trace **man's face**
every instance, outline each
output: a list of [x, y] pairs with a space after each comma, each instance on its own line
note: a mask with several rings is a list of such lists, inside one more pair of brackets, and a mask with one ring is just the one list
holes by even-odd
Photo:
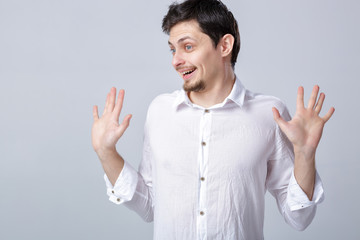
[[172, 64], [184, 81], [183, 87], [185, 91], [191, 91], [198, 92], [212, 87], [216, 80], [220, 75], [219, 67], [221, 66], [222, 60], [221, 52], [219, 51], [219, 47], [215, 49], [212, 41], [209, 36], [203, 33], [200, 29], [197, 21], [193, 20], [191, 21], [181, 22], [171, 28], [169, 36], [169, 46], [173, 55]]

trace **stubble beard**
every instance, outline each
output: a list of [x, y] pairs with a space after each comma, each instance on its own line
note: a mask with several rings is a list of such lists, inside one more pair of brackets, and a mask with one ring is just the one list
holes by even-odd
[[200, 91], [205, 89], [205, 82], [201, 79], [196, 82], [192, 84], [188, 84], [184, 83], [183, 88], [186, 92], [192, 92], [190, 91], [196, 92], [200, 92]]

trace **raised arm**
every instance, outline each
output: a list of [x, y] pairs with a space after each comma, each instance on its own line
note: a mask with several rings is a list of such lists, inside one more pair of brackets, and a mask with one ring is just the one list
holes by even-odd
[[299, 185], [306, 194], [311, 201], [312, 199], [315, 180], [315, 175], [316, 171], [315, 166], [315, 156], [316, 150], [322, 135], [323, 129], [325, 124], [330, 118], [334, 112], [335, 109], [332, 107], [323, 118], [319, 116], [325, 97], [325, 93], [321, 93], [318, 99], [319, 86], [314, 86], [314, 87], [306, 109], [304, 105], [304, 90], [302, 86], [298, 88], [296, 113], [292, 120], [288, 122], [283, 119], [276, 108], [273, 108], [274, 119], [293, 145], [295, 157], [294, 164], [294, 172], [295, 178]]
[[92, 145], [99, 158], [104, 170], [110, 181], [114, 185], [124, 165], [124, 161], [123, 159], [116, 150], [116, 144], [129, 125], [130, 120], [132, 116], [131, 114], [125, 116], [121, 124], [119, 124], [119, 117], [122, 109], [124, 97], [124, 90], [120, 90], [116, 102], [116, 88], [112, 87], [107, 96], [104, 111], [100, 118], [98, 114], [98, 106], [93, 106], [93, 114], [94, 122], [92, 128]]

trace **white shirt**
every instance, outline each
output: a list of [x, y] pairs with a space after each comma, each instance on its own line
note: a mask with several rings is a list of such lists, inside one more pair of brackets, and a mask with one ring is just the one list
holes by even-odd
[[154, 221], [154, 239], [161, 240], [177, 239], [182, 240], [228, 239], [245, 240], [263, 239], [263, 230], [265, 195], [267, 189], [276, 199], [279, 210], [287, 223], [299, 230], [306, 228], [311, 222], [315, 214], [317, 204], [323, 200], [323, 190], [321, 181], [317, 173], [313, 198], [311, 202], [294, 179], [293, 164], [294, 157], [292, 145], [281, 131], [273, 118], [272, 107], [277, 107], [284, 119], [290, 120], [290, 116], [284, 104], [278, 98], [254, 93], [244, 88], [237, 78], [230, 94], [222, 103], [205, 109], [192, 103], [183, 90], [161, 95], [154, 99], [149, 108], [145, 125], [143, 159], [137, 172], [127, 162], [113, 187], [105, 174], [108, 195], [113, 203], [122, 204], [135, 211], [146, 221]]

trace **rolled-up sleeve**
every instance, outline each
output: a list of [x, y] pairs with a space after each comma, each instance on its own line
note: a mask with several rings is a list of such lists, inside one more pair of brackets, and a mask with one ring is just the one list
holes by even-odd
[[296, 180], [294, 175], [294, 171], [292, 171], [292, 174], [289, 182], [287, 196], [287, 203], [291, 211], [294, 211], [312, 206], [322, 202], [324, 199], [324, 193], [321, 179], [317, 172], [316, 173], [314, 189], [312, 200], [310, 201], [305, 193], [298, 184]]
[[109, 200], [114, 203], [117, 204], [121, 204], [123, 203], [131, 200], [135, 192], [138, 180], [138, 174], [136, 170], [129, 164], [125, 161], [124, 167], [123, 168], [114, 186], [111, 183], [108, 178], [106, 174], [104, 174], [104, 179], [106, 183], [107, 191], [107, 195], [109, 196]]

